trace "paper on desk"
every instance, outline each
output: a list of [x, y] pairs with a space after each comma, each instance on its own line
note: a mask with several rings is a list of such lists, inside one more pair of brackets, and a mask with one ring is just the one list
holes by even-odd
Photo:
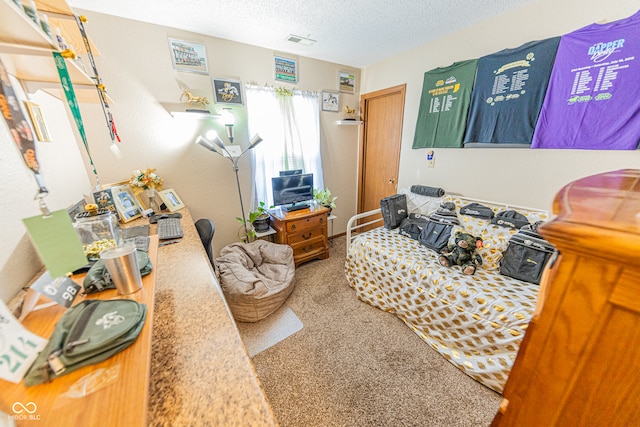
[[32, 333], [23, 327], [12, 314], [2, 300], [0, 300], [0, 378], [15, 383], [20, 382], [27, 371], [33, 363], [41, 350], [44, 348], [48, 340]]
[[52, 277], [60, 277], [87, 264], [87, 259], [84, 253], [80, 239], [73, 226], [70, 218], [65, 209], [50, 213], [50, 217], [45, 218], [41, 215], [23, 219], [30, 237], [39, 255]]

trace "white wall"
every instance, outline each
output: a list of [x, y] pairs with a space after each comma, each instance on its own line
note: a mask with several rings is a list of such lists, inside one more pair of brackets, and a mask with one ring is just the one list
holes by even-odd
[[[114, 100], [111, 110], [122, 142], [119, 146], [122, 153], [122, 159], [115, 158], [110, 150], [111, 141], [102, 110], [99, 104], [82, 104], [81, 109], [92, 156], [102, 184], [126, 181], [135, 169], [154, 168], [164, 179], [166, 188], [174, 188], [189, 208], [194, 219], [210, 216], [216, 223], [214, 246], [216, 253], [225, 245], [238, 239], [240, 208], [234, 172], [230, 162], [194, 144], [196, 136], [213, 127], [226, 136], [223, 126], [214, 120], [195, 120], [171, 117], [164, 104], [178, 104], [183, 87], [188, 87], [195, 95], [208, 97], [214, 110], [220, 106], [213, 104], [212, 76], [239, 79], [244, 83], [250, 82], [316, 91], [338, 89], [338, 71], [352, 71], [360, 81], [360, 69], [297, 56], [300, 78], [297, 86], [274, 82], [272, 66], [273, 51], [169, 28], [100, 14], [76, 11], [87, 15], [86, 29], [100, 53], [96, 60], [97, 67], [110, 97]], [[0, 156], [3, 178], [0, 188], [4, 203], [0, 209], [0, 219], [3, 223], [2, 240], [8, 243], [1, 249], [0, 298], [8, 300], [36, 274], [42, 266], [19, 219], [39, 213], [33, 199], [36, 189], [14, 146], [4, 143], [10, 140], [5, 127], [0, 126], [2, 145]], [[347, 219], [355, 212], [358, 127], [338, 127], [335, 122], [343, 113], [321, 112], [322, 151], [325, 185], [338, 197], [334, 233], [344, 232]], [[64, 208], [88, 194], [96, 183], [78, 133], [69, 127], [70, 116], [60, 101], [60, 110], [54, 115], [49, 106], [43, 108], [44, 117], [68, 133], [63, 139], [71, 144], [72, 154], [62, 150], [60, 143], [38, 148], [47, 185], [55, 187], [47, 172], [52, 170], [65, 184], [53, 189], [49, 201], [52, 208]], [[167, 37], [205, 43], [209, 62], [209, 75], [177, 72], [172, 68]], [[240, 160], [240, 176], [247, 211], [251, 194], [251, 165], [249, 155]], [[236, 143], [243, 145], [248, 141], [245, 107], [236, 107]], [[353, 95], [341, 94], [341, 105], [358, 105], [358, 93]]]
[[[2, 202], [0, 206], [0, 242], [0, 299], [6, 302], [10, 299], [42, 269], [42, 264], [27, 234], [21, 219], [38, 215], [42, 212], [34, 198], [38, 190], [33, 174], [25, 165], [4, 121], [0, 119], [0, 168], [2, 175], [0, 182], [0, 193]], [[52, 142], [45, 143], [35, 142], [42, 177], [49, 194], [44, 200], [51, 211], [63, 209], [82, 199], [84, 193], [89, 190], [90, 184], [78, 150], [74, 134], [69, 125], [66, 105], [61, 101], [41, 91], [30, 97], [30, 100], [40, 105], [51, 136]], [[17, 94], [21, 93], [20, 88], [16, 87]]]
[[540, 0], [532, 4], [394, 57], [364, 69], [361, 93], [367, 93], [406, 82], [407, 88], [400, 165], [399, 188], [417, 184], [431, 185], [472, 197], [500, 201], [527, 206], [550, 209], [554, 195], [563, 185], [579, 177], [609, 170], [640, 167], [640, 151], [541, 150], [477, 148], [455, 149], [435, 149], [435, 168], [427, 168], [426, 154], [430, 149], [413, 150], [411, 147], [415, 130], [424, 72], [437, 67], [447, 66], [456, 61], [477, 58], [503, 49], [517, 47], [526, 42], [561, 35], [602, 20], [612, 21], [626, 17], [640, 9], [640, 1], [612, 0], [605, 3], [598, 0]]

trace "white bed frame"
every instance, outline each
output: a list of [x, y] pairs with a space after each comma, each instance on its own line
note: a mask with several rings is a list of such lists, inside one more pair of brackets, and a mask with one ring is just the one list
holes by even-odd
[[[377, 214], [381, 214], [381, 208], [370, 210], [370, 211], [357, 214], [353, 216], [348, 220], [346, 228], [346, 242], [347, 240], [346, 250], [348, 253], [349, 246], [353, 239], [359, 234], [362, 233], [357, 230], [371, 225], [382, 226], [384, 223], [382, 216], [374, 218], [360, 224], [357, 223], [358, 220], [376, 215]], [[547, 210], [508, 204], [503, 203], [472, 198], [451, 194], [451, 195], [469, 202], [473, 202], [477, 203], [503, 207], [503, 210], [515, 209], [514, 210], [520, 209], [548, 214]]]

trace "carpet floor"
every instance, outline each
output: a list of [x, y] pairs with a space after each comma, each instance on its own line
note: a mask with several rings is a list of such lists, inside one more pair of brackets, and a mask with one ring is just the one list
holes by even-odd
[[282, 427], [341, 426], [489, 426], [502, 400], [500, 395], [480, 384], [452, 365], [423, 341], [397, 317], [359, 301], [344, 276], [345, 240], [343, 236], [333, 239], [329, 259], [309, 262], [297, 267], [295, 289], [284, 305], [293, 311], [304, 327], [254, 356], [252, 360], [279, 423]]

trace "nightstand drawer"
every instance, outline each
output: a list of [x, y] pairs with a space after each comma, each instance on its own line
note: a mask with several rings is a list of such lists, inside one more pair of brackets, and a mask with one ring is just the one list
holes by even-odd
[[326, 240], [321, 236], [312, 240], [300, 242], [295, 244], [290, 244], [294, 252], [294, 258], [297, 263], [301, 259], [308, 257], [314, 257], [318, 255], [322, 254], [327, 251], [326, 244]]
[[318, 237], [324, 236], [325, 230], [323, 226], [318, 226], [318, 227], [307, 229], [301, 232], [296, 233], [288, 235], [288, 243], [291, 245], [301, 242], [307, 242]]
[[327, 224], [326, 216], [326, 213], [321, 215], [317, 215], [310, 217], [287, 222], [286, 229], [288, 233], [295, 233], [311, 228]]

